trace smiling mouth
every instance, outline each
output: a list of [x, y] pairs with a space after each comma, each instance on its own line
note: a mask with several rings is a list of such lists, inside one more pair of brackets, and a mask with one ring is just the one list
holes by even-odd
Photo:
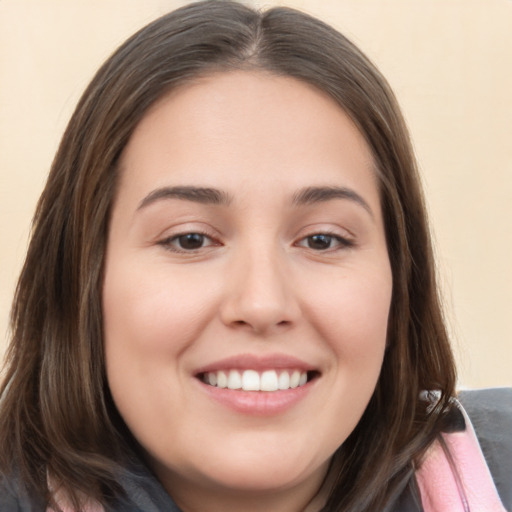
[[210, 386], [224, 389], [248, 391], [255, 391], [268, 392], [283, 391], [302, 387], [319, 375], [318, 371], [306, 371], [295, 369], [286, 369], [258, 371], [250, 369], [242, 370], [230, 369], [232, 370], [223, 370], [200, 373], [198, 377], [202, 382]]

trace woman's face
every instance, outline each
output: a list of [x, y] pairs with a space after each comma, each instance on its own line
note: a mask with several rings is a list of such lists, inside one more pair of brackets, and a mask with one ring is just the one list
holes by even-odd
[[256, 496], [292, 492], [297, 496], [315, 494], [332, 455], [356, 426], [376, 386], [384, 355], [392, 284], [375, 172], [368, 145], [344, 112], [325, 94], [293, 78], [242, 71], [210, 75], [171, 93], [153, 107], [137, 127], [121, 158], [119, 186], [110, 224], [103, 291], [104, 331], [108, 382], [119, 412], [147, 455], [148, 462], [169, 492], [184, 506], [210, 495], [225, 496], [240, 492]]

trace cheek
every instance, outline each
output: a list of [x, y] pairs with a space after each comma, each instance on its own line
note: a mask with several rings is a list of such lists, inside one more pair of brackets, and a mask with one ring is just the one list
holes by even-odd
[[179, 351], [196, 337], [207, 314], [207, 304], [212, 300], [203, 288], [194, 285], [178, 275], [169, 275], [169, 272], [160, 272], [147, 264], [139, 270], [135, 264], [126, 269], [121, 264], [116, 264], [115, 269], [107, 268], [103, 291], [103, 307], [104, 327], [107, 349], [115, 350], [117, 346], [124, 351], [140, 351], [143, 357], [149, 357], [153, 353], [166, 353], [170, 355]]
[[146, 265], [141, 269], [132, 261], [124, 262], [117, 258], [115, 265], [109, 266], [107, 261], [103, 291], [103, 311], [106, 369], [109, 386], [115, 402], [122, 416], [138, 438], [144, 439], [155, 434], [151, 425], [139, 425], [139, 416], [152, 417], [157, 410], [168, 425], [172, 425], [174, 420], [170, 411], [184, 407], [182, 401], [187, 397], [169, 393], [169, 389], [181, 389], [185, 375], [182, 355], [195, 342], [208, 319], [209, 310], [205, 305], [206, 297], [197, 293], [201, 288], [175, 276], [167, 276], [158, 266]]
[[168, 393], [172, 389], [181, 389], [184, 374], [181, 355], [198, 337], [208, 311], [196, 290], [201, 289], [196, 286], [189, 286], [177, 276], [167, 276], [155, 266], [147, 265], [139, 269], [133, 261], [123, 262], [118, 259], [112, 267], [107, 263], [103, 288], [103, 322], [107, 378], [112, 395], [119, 411], [137, 439], [145, 446], [151, 446], [152, 439], [159, 439], [162, 434], [159, 430], [158, 419], [170, 429], [174, 429], [176, 419], [172, 411], [186, 408], [186, 395], [178, 393]]
[[319, 333], [322, 346], [327, 347], [330, 353], [323, 377], [325, 385], [321, 391], [319, 402], [324, 404], [318, 413], [318, 421], [314, 428], [323, 429], [322, 455], [326, 457], [334, 452], [347, 438], [360, 420], [374, 392], [380, 373], [386, 345], [387, 326], [391, 295], [391, 277], [385, 272], [373, 273], [366, 271], [357, 272], [352, 269], [334, 280], [316, 280], [315, 293], [310, 294], [306, 314], [310, 319], [315, 331]]
[[391, 276], [385, 273], [375, 274], [365, 273], [363, 278], [361, 275], [342, 280], [320, 299], [316, 301], [314, 317], [316, 329], [322, 332], [322, 337], [328, 344], [332, 354], [330, 367], [326, 373], [329, 379], [331, 409], [325, 413], [330, 417], [326, 422], [333, 440], [333, 445], [340, 445], [353, 430], [363, 414], [374, 391], [380, 374], [386, 346], [388, 319], [392, 292]]
[[323, 337], [329, 341], [331, 348], [343, 361], [348, 359], [363, 363], [367, 359], [379, 358], [385, 347], [392, 286], [390, 273], [373, 275], [369, 272], [361, 275], [352, 275], [348, 278], [343, 278], [323, 288], [322, 293], [317, 293], [311, 302], [313, 310], [312, 316], [315, 320], [316, 328], [323, 333]]

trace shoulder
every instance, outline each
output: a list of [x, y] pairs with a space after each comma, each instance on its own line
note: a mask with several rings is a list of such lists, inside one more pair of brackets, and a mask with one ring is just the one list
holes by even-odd
[[46, 508], [41, 501], [29, 496], [26, 492], [22, 490], [17, 479], [9, 478], [0, 473], [0, 512], [44, 512]]
[[512, 507], [512, 388], [491, 388], [487, 389], [461, 391], [458, 397], [469, 417], [476, 433], [478, 440], [500, 496], [506, 507]]
[[8, 481], [6, 477], [3, 477], [0, 473], [0, 510], [3, 512], [17, 512], [22, 510], [19, 506], [18, 500], [13, 489], [10, 481]]

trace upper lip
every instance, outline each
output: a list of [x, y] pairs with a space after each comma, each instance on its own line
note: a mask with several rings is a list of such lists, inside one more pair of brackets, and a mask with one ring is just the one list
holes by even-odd
[[265, 355], [243, 354], [228, 357], [208, 364], [199, 368], [195, 371], [195, 375], [211, 372], [234, 369], [245, 370], [249, 369], [259, 371], [269, 370], [290, 369], [304, 371], [308, 371], [319, 370], [316, 367], [296, 357], [283, 354], [269, 354]]

